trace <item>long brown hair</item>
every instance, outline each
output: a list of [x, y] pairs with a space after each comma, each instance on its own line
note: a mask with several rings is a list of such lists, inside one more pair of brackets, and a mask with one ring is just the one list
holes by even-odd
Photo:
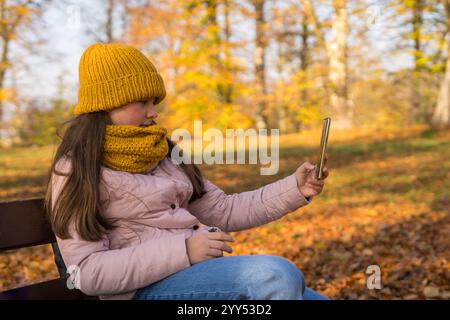
[[[51, 166], [48, 172], [48, 176], [44, 207], [55, 234], [63, 240], [71, 237], [68, 228], [70, 223], [74, 218], [74, 223], [77, 233], [86, 241], [98, 241], [106, 230], [110, 230], [115, 227], [106, 221], [102, 216], [99, 210], [100, 206], [99, 187], [101, 176], [101, 171], [104, 135], [107, 124], [112, 124], [108, 113], [103, 111], [79, 115], [65, 122], [58, 129], [57, 134], [62, 140], [57, 150]], [[193, 186], [193, 194], [189, 201], [190, 202], [202, 197], [205, 192], [202, 175], [199, 168], [194, 164], [180, 163], [181, 167], [189, 178]], [[52, 211], [52, 197], [51, 178], [53, 173], [68, 177]], [[67, 173], [57, 171], [56, 166], [59, 160], [64, 157], [69, 157], [71, 165], [71, 171]], [[175, 143], [166, 137], [169, 147], [169, 158]]]

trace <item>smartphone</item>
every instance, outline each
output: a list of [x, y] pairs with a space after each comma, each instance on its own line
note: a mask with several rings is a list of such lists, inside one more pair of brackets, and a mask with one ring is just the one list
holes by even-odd
[[316, 170], [315, 174], [315, 178], [318, 180], [322, 180], [323, 178], [323, 169], [325, 165], [325, 158], [329, 133], [331, 121], [332, 120], [328, 117], [323, 120], [323, 124], [321, 140], [320, 147], [320, 156], [318, 164]]

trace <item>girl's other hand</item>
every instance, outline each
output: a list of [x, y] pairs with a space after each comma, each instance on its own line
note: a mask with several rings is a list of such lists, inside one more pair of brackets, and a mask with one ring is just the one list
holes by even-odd
[[220, 231], [221, 232], [203, 232], [197, 233], [192, 236], [186, 240], [186, 246], [187, 252], [191, 265], [205, 260], [217, 257], [223, 257], [223, 251], [230, 253], [232, 253], [232, 248], [225, 242], [235, 242], [234, 238], [228, 234], [224, 232]]
[[317, 170], [316, 166], [309, 162], [305, 162], [296, 170], [295, 175], [297, 180], [297, 184], [300, 192], [304, 197], [312, 197], [317, 195], [321, 193], [323, 189], [324, 185], [324, 180], [328, 177], [329, 173], [327, 167], [323, 168], [323, 180], [316, 180], [315, 175], [315, 170]]

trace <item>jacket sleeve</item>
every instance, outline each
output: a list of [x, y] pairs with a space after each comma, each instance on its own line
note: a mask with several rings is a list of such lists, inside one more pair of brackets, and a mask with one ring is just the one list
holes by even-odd
[[206, 193], [200, 198], [192, 202], [188, 207], [189, 212], [198, 218], [201, 223], [211, 226], [215, 226], [226, 232], [243, 230], [262, 225], [278, 219], [286, 214], [310, 203], [311, 198], [305, 198], [300, 192], [297, 186], [297, 182], [294, 174], [255, 190], [229, 195], [225, 194], [222, 190], [205, 178], [204, 179]]
[[[69, 270], [78, 267], [79, 281], [78, 288], [87, 295], [109, 295], [129, 292], [147, 286], [191, 265], [187, 255], [184, 235], [176, 235], [162, 239], [157, 239], [142, 243], [136, 246], [110, 250], [108, 238], [105, 234], [100, 241], [86, 241], [81, 238], [72, 224], [68, 229], [73, 238], [65, 239], [57, 238], [57, 242], [66, 265]], [[65, 182], [66, 177], [52, 174], [52, 206], [56, 205], [55, 201]]]

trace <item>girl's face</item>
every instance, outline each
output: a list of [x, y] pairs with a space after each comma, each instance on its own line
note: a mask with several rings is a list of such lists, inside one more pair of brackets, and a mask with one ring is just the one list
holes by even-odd
[[127, 104], [119, 108], [114, 109], [109, 112], [112, 123], [116, 125], [126, 125], [143, 126], [147, 126], [156, 123], [154, 120], [158, 115], [155, 108], [154, 103], [154, 98], [146, 101], [138, 101]]

